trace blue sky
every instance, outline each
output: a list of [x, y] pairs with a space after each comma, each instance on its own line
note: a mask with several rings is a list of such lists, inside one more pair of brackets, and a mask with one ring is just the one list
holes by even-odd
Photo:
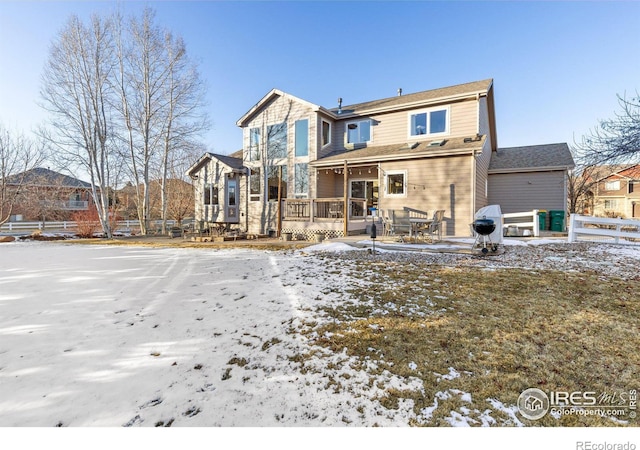
[[[210, 150], [225, 154], [241, 148], [241, 131], [234, 123], [273, 87], [326, 107], [335, 107], [339, 96], [348, 104], [394, 96], [398, 88], [409, 93], [493, 77], [495, 85], [498, 144], [503, 147], [561, 142], [573, 143], [603, 119], [613, 117], [618, 106], [616, 95], [640, 92], [640, 2], [535, 2], [353, 1], [294, 1], [272, 2], [229, 1], [129, 2], [119, 3], [125, 13], [137, 13], [147, 4], [157, 12], [157, 23], [184, 37], [189, 53], [200, 65], [200, 72], [208, 87], [208, 110], [214, 126], [204, 139]], [[28, 131], [47, 118], [37, 105], [41, 75], [50, 43], [72, 13], [87, 19], [92, 12], [111, 12], [117, 2], [28, 1], [10, 2], [0, 0], [0, 122], [10, 128]]]

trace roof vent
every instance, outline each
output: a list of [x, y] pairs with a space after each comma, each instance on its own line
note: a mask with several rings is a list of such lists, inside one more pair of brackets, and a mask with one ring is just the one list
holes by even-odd
[[338, 114], [341, 114], [342, 112], [342, 98], [340, 98], [342, 97], [338, 98]]
[[402, 94], [402, 88], [398, 88], [397, 93], [398, 96], [401, 96]]
[[419, 142], [415, 142], [411, 143], [408, 143], [407, 145], [409, 149], [413, 149], [417, 148], [420, 144]]
[[429, 147], [438, 147], [444, 145], [445, 142], [447, 142], [443, 139], [441, 140], [436, 140], [429, 143]]

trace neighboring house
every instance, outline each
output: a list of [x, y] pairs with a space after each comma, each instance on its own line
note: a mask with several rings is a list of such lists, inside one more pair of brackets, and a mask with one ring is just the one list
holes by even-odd
[[7, 185], [11, 188], [19, 190], [18, 201], [14, 204], [11, 221], [60, 220], [69, 220], [75, 211], [86, 211], [93, 206], [91, 191], [91, 184], [61, 173], [45, 168], [35, 168], [26, 172], [7, 177]]
[[500, 148], [492, 155], [488, 172], [488, 200], [490, 204], [499, 204], [503, 213], [513, 213], [534, 210], [567, 210], [568, 173], [575, 165], [567, 143], [552, 144], [507, 148]]
[[614, 167], [605, 175], [599, 177], [591, 190], [592, 197], [592, 202], [591, 209], [594, 215], [602, 216], [632, 218], [640, 218], [640, 164], [634, 165], [620, 166]]
[[444, 210], [444, 235], [468, 235], [475, 211], [488, 204], [489, 162], [498, 149], [494, 108], [493, 80], [489, 79], [459, 85], [404, 95], [368, 102], [344, 106], [340, 98], [335, 109], [313, 104], [276, 89], [271, 91], [236, 122], [243, 131], [243, 150], [228, 156], [206, 153], [187, 173], [194, 179], [196, 200], [196, 218], [204, 227], [217, 222], [232, 224], [250, 233], [273, 234], [288, 232], [309, 236], [319, 230], [331, 237], [364, 232], [375, 214], [400, 216], [408, 208], [426, 211]]

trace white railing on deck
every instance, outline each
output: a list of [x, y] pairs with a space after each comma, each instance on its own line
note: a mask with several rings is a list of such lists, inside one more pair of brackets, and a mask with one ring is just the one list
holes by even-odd
[[640, 220], [613, 218], [594, 217], [575, 214], [571, 214], [570, 219], [568, 238], [568, 242], [576, 242], [579, 235], [583, 235], [594, 236], [602, 238], [613, 238], [615, 243], [631, 243], [636, 240], [640, 240]]
[[539, 237], [540, 233], [539, 220], [538, 210], [533, 209], [535, 210], [523, 212], [502, 214], [503, 219], [507, 219], [518, 218], [522, 217], [525, 218], [531, 218], [531, 221], [522, 222], [504, 223], [504, 227], [514, 226], [520, 228], [525, 228], [532, 227], [533, 237]]

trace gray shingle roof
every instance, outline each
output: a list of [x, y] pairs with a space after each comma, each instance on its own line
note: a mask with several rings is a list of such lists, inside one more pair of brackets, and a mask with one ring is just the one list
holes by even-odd
[[566, 143], [551, 144], [517, 147], [505, 148], [501, 148], [492, 154], [489, 169], [489, 173], [507, 172], [521, 170], [552, 169], [558, 169], [573, 168], [575, 164], [568, 146]]
[[70, 176], [45, 168], [35, 168], [25, 172], [8, 177], [7, 178], [7, 184], [19, 183], [24, 173], [23, 185], [44, 186], [66, 187], [77, 188], [91, 188], [91, 184]]
[[[424, 102], [468, 93], [487, 92], [493, 83], [493, 79], [484, 80], [461, 84], [453, 86], [419, 92], [356, 104], [348, 105], [342, 107], [342, 114], [354, 114], [373, 109], [392, 107], [397, 107], [418, 102]], [[339, 108], [332, 108], [331, 111], [337, 114]]]

